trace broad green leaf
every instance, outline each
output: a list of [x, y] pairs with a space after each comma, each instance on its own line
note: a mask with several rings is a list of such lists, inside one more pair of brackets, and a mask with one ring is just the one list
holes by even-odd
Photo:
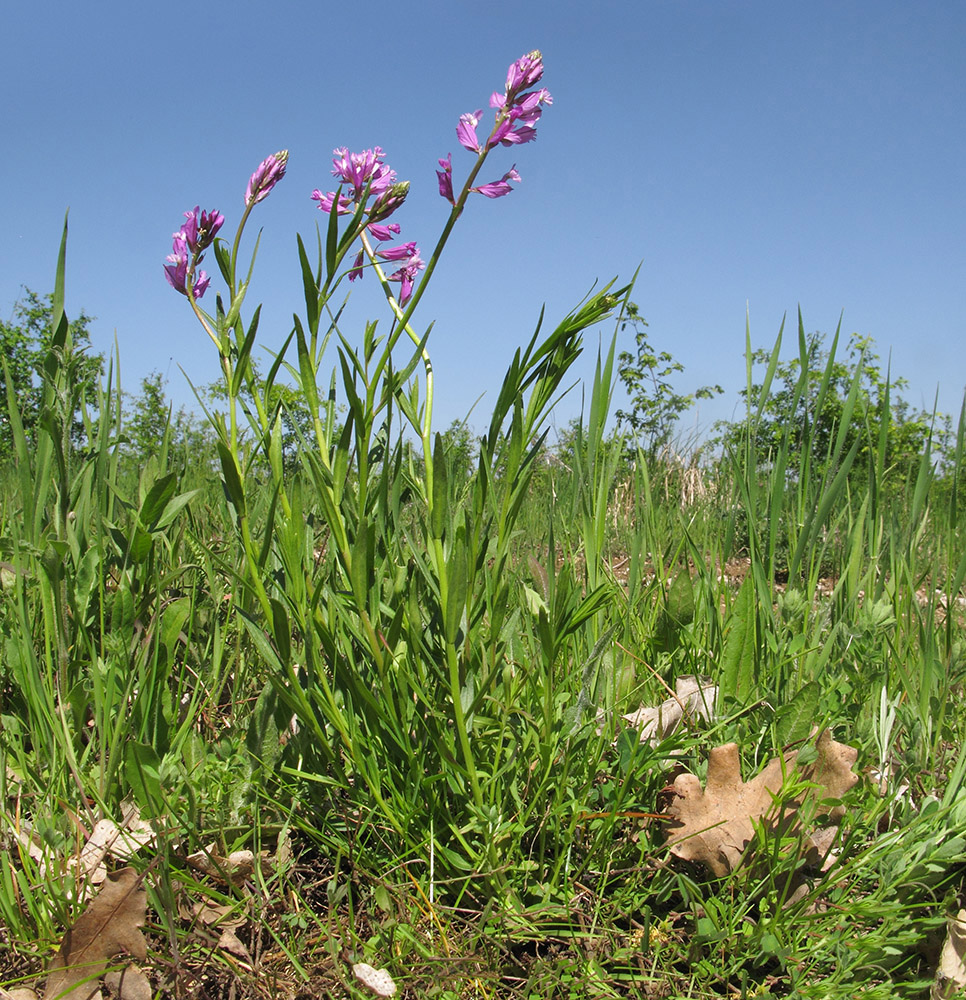
[[149, 745], [132, 741], [126, 744], [124, 755], [124, 777], [141, 812], [146, 817], [160, 816], [164, 810], [164, 801], [162, 793], [160, 776], [161, 762], [156, 751]]
[[777, 748], [784, 748], [807, 739], [816, 723], [821, 692], [819, 684], [815, 681], [811, 681], [802, 687], [789, 702], [776, 710], [774, 720]]

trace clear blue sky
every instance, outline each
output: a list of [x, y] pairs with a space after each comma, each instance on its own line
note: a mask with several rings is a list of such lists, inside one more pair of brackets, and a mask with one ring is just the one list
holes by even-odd
[[[493, 153], [485, 180], [497, 177], [515, 161], [524, 182], [503, 200], [470, 202], [417, 316], [418, 326], [437, 321], [430, 344], [438, 379], [437, 427], [465, 414], [478, 395], [487, 394], [470, 423], [481, 427], [513, 349], [528, 339], [542, 303], [556, 320], [598, 281], [628, 277], [644, 262], [634, 296], [650, 324], [651, 340], [686, 364], [679, 388], [719, 381], [728, 393], [699, 412], [702, 426], [733, 413], [743, 381], [746, 304], [755, 346], [770, 345], [786, 312], [792, 329], [799, 304], [808, 330], [833, 330], [844, 310], [843, 331], [872, 335], [895, 373], [910, 379], [909, 400], [930, 408], [938, 385], [942, 410], [959, 412], [966, 370], [966, 3], [814, 2], [807, 4], [674, 0], [584, 3], [538, 0], [503, 7], [458, 1], [371, 5], [225, 2], [148, 4], [36, 2], [7, 4], [3, 19], [0, 187], [0, 314], [8, 318], [22, 286], [50, 291], [64, 211], [69, 207], [68, 311], [92, 313], [94, 346], [107, 352], [118, 338], [125, 389], [136, 390], [141, 376], [160, 369], [176, 402], [192, 399], [179, 366], [199, 384], [217, 376], [213, 347], [161, 273], [171, 234], [190, 207], [219, 208], [233, 232], [248, 176], [263, 157], [285, 146], [291, 151], [288, 175], [252, 217], [265, 230], [249, 304], [264, 302], [261, 342], [277, 348], [301, 302], [294, 234], [312, 239], [320, 214], [309, 196], [314, 188], [330, 189], [332, 148], [379, 146], [412, 193], [397, 221], [428, 253], [447, 215], [434, 176], [437, 158], [452, 151], [457, 184], [473, 162], [455, 139], [456, 119], [502, 89], [508, 64], [528, 49], [542, 49], [552, 98], [533, 144]], [[353, 316], [382, 317], [386, 306], [371, 276], [353, 289]], [[579, 391], [561, 410], [561, 422], [579, 408]], [[592, 337], [581, 375], [590, 374], [596, 342]]]

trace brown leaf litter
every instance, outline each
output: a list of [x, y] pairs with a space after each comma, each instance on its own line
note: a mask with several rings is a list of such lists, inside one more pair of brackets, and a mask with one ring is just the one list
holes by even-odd
[[99, 981], [116, 955], [126, 953], [142, 961], [147, 957], [146, 941], [140, 929], [146, 918], [146, 894], [141, 877], [133, 868], [127, 867], [108, 875], [97, 895], [65, 935], [60, 949], [51, 963], [43, 1000], [90, 1000], [99, 994]]
[[674, 695], [655, 707], [641, 707], [634, 712], [624, 715], [623, 719], [639, 731], [640, 742], [656, 745], [679, 728], [681, 724], [699, 720], [710, 721], [714, 713], [719, 689], [711, 681], [692, 675], [686, 675], [676, 679]]
[[[852, 768], [858, 756], [854, 748], [833, 741], [828, 729], [822, 732], [815, 743], [816, 757], [799, 767], [797, 750], [772, 759], [761, 772], [748, 782], [742, 782], [738, 746], [732, 743], [710, 750], [705, 788], [694, 774], [679, 774], [672, 787], [673, 799], [667, 811], [672, 822], [667, 832], [667, 842], [674, 857], [705, 865], [714, 876], [723, 876], [739, 867], [748, 846], [754, 838], [756, 824], [788, 833], [803, 832], [798, 811], [809, 799], [814, 806], [813, 815], [825, 817], [834, 824], [845, 814], [842, 805], [824, 803], [824, 799], [840, 800], [859, 780]], [[809, 861], [817, 866], [826, 860], [833, 838], [826, 829], [806, 834]], [[779, 793], [789, 776], [808, 786], [790, 798], [778, 799]]]

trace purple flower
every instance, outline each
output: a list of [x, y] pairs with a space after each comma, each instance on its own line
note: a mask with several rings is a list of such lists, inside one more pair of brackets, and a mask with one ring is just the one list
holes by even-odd
[[450, 152], [446, 158], [442, 158], [438, 160], [439, 165], [444, 169], [436, 171], [438, 179], [440, 195], [450, 202], [451, 204], [455, 204], [452, 175], [452, 156]]
[[367, 227], [369, 232], [375, 240], [381, 242], [391, 240], [400, 233], [402, 227], [397, 223], [390, 223], [389, 225], [371, 224]]
[[333, 169], [332, 174], [353, 188], [356, 200], [361, 198], [367, 186], [371, 195], [378, 195], [388, 190], [395, 181], [397, 175], [384, 162], [384, 151], [378, 146], [359, 153], [350, 153], [345, 146], [334, 150]]
[[377, 251], [378, 255], [388, 261], [399, 261], [414, 257], [418, 257], [419, 253], [418, 247], [415, 242], [408, 242], [397, 246]]
[[466, 113], [460, 116], [459, 123], [456, 130], [458, 142], [471, 152], [481, 153], [482, 149], [475, 130], [479, 124], [482, 113], [482, 108], [473, 113]]
[[355, 259], [352, 267], [349, 272], [349, 278], [350, 282], [362, 277], [363, 271], [364, 254], [362, 250], [360, 250]]
[[399, 304], [403, 305], [407, 302], [411, 295], [414, 282], [419, 270], [424, 268], [425, 264], [417, 254], [409, 259], [408, 263], [388, 277], [388, 281], [400, 281]]
[[536, 129], [528, 125], [522, 125], [515, 129], [516, 121], [511, 115], [502, 122], [495, 131], [489, 141], [488, 148], [492, 148], [501, 143], [506, 146], [528, 142], [536, 138]]
[[519, 93], [528, 89], [536, 84], [542, 77], [544, 69], [542, 59], [542, 53], [538, 50], [534, 50], [517, 59], [508, 69], [506, 85], [507, 98], [511, 100]]
[[206, 291], [210, 283], [210, 278], [205, 271], [201, 270], [197, 274], [192, 287], [193, 298], [198, 299], [202, 297]]
[[471, 188], [472, 191], [479, 193], [491, 199], [501, 197], [509, 193], [513, 190], [508, 182], [512, 180], [520, 183], [522, 179], [515, 169], [515, 165], [498, 181], [493, 182], [477, 187]]
[[174, 236], [183, 238], [192, 253], [198, 253], [211, 245], [215, 236], [224, 223], [224, 216], [216, 211], [201, 213], [199, 222], [199, 205], [192, 211], [184, 213], [186, 221], [179, 232]]
[[251, 176], [245, 194], [245, 206], [249, 207], [263, 200], [271, 191], [280, 179], [285, 175], [288, 156], [288, 150], [282, 150], [264, 159]]
[[[319, 203], [319, 209], [326, 213], [330, 213], [336, 196], [336, 192], [330, 192], [324, 193], [319, 189], [315, 189], [312, 193], [311, 198]], [[352, 203], [346, 196], [340, 196], [338, 205], [337, 214], [341, 215], [350, 213]]]
[[[165, 276], [169, 284], [177, 291], [182, 294], [187, 295], [187, 283], [189, 250], [187, 241], [179, 234], [175, 234], [173, 242], [173, 252], [166, 257], [167, 262], [164, 267]], [[195, 299], [201, 299], [210, 284], [210, 277], [203, 271], [199, 271], [194, 279], [192, 287], [192, 294]]]

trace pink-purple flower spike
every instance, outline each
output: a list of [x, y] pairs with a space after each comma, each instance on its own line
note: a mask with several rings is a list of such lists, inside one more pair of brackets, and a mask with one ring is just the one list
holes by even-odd
[[288, 157], [288, 150], [282, 150], [269, 156], [262, 162], [251, 176], [245, 194], [245, 207], [250, 207], [266, 198], [274, 187], [285, 175]]
[[[175, 233], [173, 241], [173, 252], [166, 258], [167, 262], [164, 267], [165, 276], [168, 282], [175, 290], [184, 295], [188, 296], [187, 283], [189, 260], [189, 248], [187, 240], [179, 233]], [[202, 269], [194, 277], [191, 292], [194, 299], [201, 299], [210, 284], [210, 278]], [[200, 255], [195, 258], [195, 264], [201, 259]]]
[[[545, 106], [552, 104], [552, 96], [545, 88], [530, 90], [541, 80], [544, 70], [542, 56], [539, 50], [534, 50], [517, 59], [508, 69], [505, 92], [493, 92], [490, 99], [490, 107], [496, 110], [494, 129], [486, 141], [485, 149], [489, 150], [498, 145], [510, 146], [530, 142], [536, 138], [536, 126]], [[459, 143], [468, 150], [479, 155], [484, 152], [484, 146], [477, 133], [483, 110], [461, 114], [456, 130]], [[473, 187], [471, 191], [493, 198], [504, 196], [512, 190], [508, 182], [521, 180], [514, 167], [499, 180]], [[451, 153], [438, 161], [443, 170], [437, 170], [440, 195], [455, 205], [453, 189]]]

